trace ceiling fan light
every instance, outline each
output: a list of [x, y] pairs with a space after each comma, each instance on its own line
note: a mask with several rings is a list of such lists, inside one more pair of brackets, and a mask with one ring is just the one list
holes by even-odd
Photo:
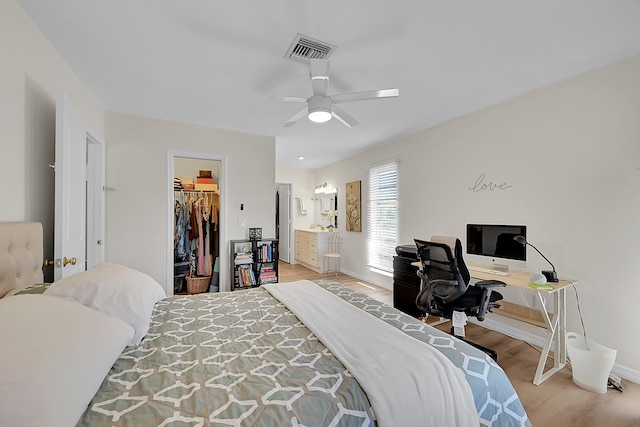
[[319, 108], [318, 109], [310, 110], [308, 116], [309, 120], [310, 120], [316, 123], [323, 123], [328, 121], [332, 118], [332, 114], [330, 110]]

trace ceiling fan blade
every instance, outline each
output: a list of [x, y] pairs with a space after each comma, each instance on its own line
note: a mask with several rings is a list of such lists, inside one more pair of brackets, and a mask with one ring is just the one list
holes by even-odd
[[286, 122], [281, 126], [284, 127], [290, 127], [296, 122], [302, 118], [307, 116], [308, 114], [308, 107], [305, 107], [293, 116]]
[[376, 90], [350, 93], [333, 95], [331, 97], [334, 103], [334, 104], [350, 102], [362, 101], [383, 98], [395, 97], [399, 96], [399, 89], [382, 89], [380, 90]]
[[281, 96], [273, 95], [268, 98], [271, 100], [281, 101], [290, 102], [306, 102], [309, 100], [306, 98], [297, 97], [285, 96]]
[[332, 115], [339, 121], [345, 125], [350, 128], [355, 126], [359, 124], [357, 120], [347, 113], [334, 105], [332, 108]]
[[329, 77], [329, 64], [328, 60], [324, 59], [311, 59], [310, 64], [312, 84], [313, 94], [315, 96], [321, 96], [326, 97], [328, 93]]

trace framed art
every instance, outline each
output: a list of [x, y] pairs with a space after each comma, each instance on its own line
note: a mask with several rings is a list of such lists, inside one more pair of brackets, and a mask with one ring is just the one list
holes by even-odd
[[346, 222], [345, 220], [346, 231], [361, 232], [361, 181], [354, 181], [346, 184], [346, 190], [345, 194], [346, 200]]

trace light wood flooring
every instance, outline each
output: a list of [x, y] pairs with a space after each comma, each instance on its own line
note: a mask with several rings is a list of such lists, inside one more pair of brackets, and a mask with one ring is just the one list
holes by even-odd
[[[607, 426], [625, 427], [640, 426], [640, 385], [626, 381], [627, 388], [623, 393], [611, 388], [604, 394], [595, 393], [582, 389], [573, 383], [570, 367], [565, 368], [539, 386], [532, 385], [532, 381], [540, 355], [540, 349], [521, 341], [470, 323], [466, 328], [467, 339], [496, 350], [499, 356], [499, 364], [507, 374], [518, 394], [534, 427], [542, 426], [583, 427], [603, 427]], [[279, 265], [279, 281], [284, 282], [305, 279], [311, 280], [324, 279], [331, 279], [383, 302], [393, 305], [392, 292], [341, 273], [336, 277], [335, 273], [319, 274], [303, 267], [282, 262]], [[445, 331], [450, 329], [449, 322], [436, 327]]]

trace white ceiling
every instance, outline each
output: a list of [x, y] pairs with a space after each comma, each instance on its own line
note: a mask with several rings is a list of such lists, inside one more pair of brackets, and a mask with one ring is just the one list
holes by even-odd
[[[230, 1], [208, 0], [17, 0], [77, 75], [109, 110], [277, 137], [277, 166], [316, 168], [433, 125], [600, 66], [640, 53], [640, 0], [469, 0], [465, 1], [405, 0], [240, 0]], [[361, 124], [350, 129], [333, 120], [325, 124], [315, 124], [303, 119], [290, 128], [281, 127], [302, 105], [270, 100], [269, 95], [308, 97], [311, 93], [308, 66], [283, 58], [297, 32], [338, 46], [331, 58], [329, 94], [398, 87], [401, 97], [340, 105]]]

